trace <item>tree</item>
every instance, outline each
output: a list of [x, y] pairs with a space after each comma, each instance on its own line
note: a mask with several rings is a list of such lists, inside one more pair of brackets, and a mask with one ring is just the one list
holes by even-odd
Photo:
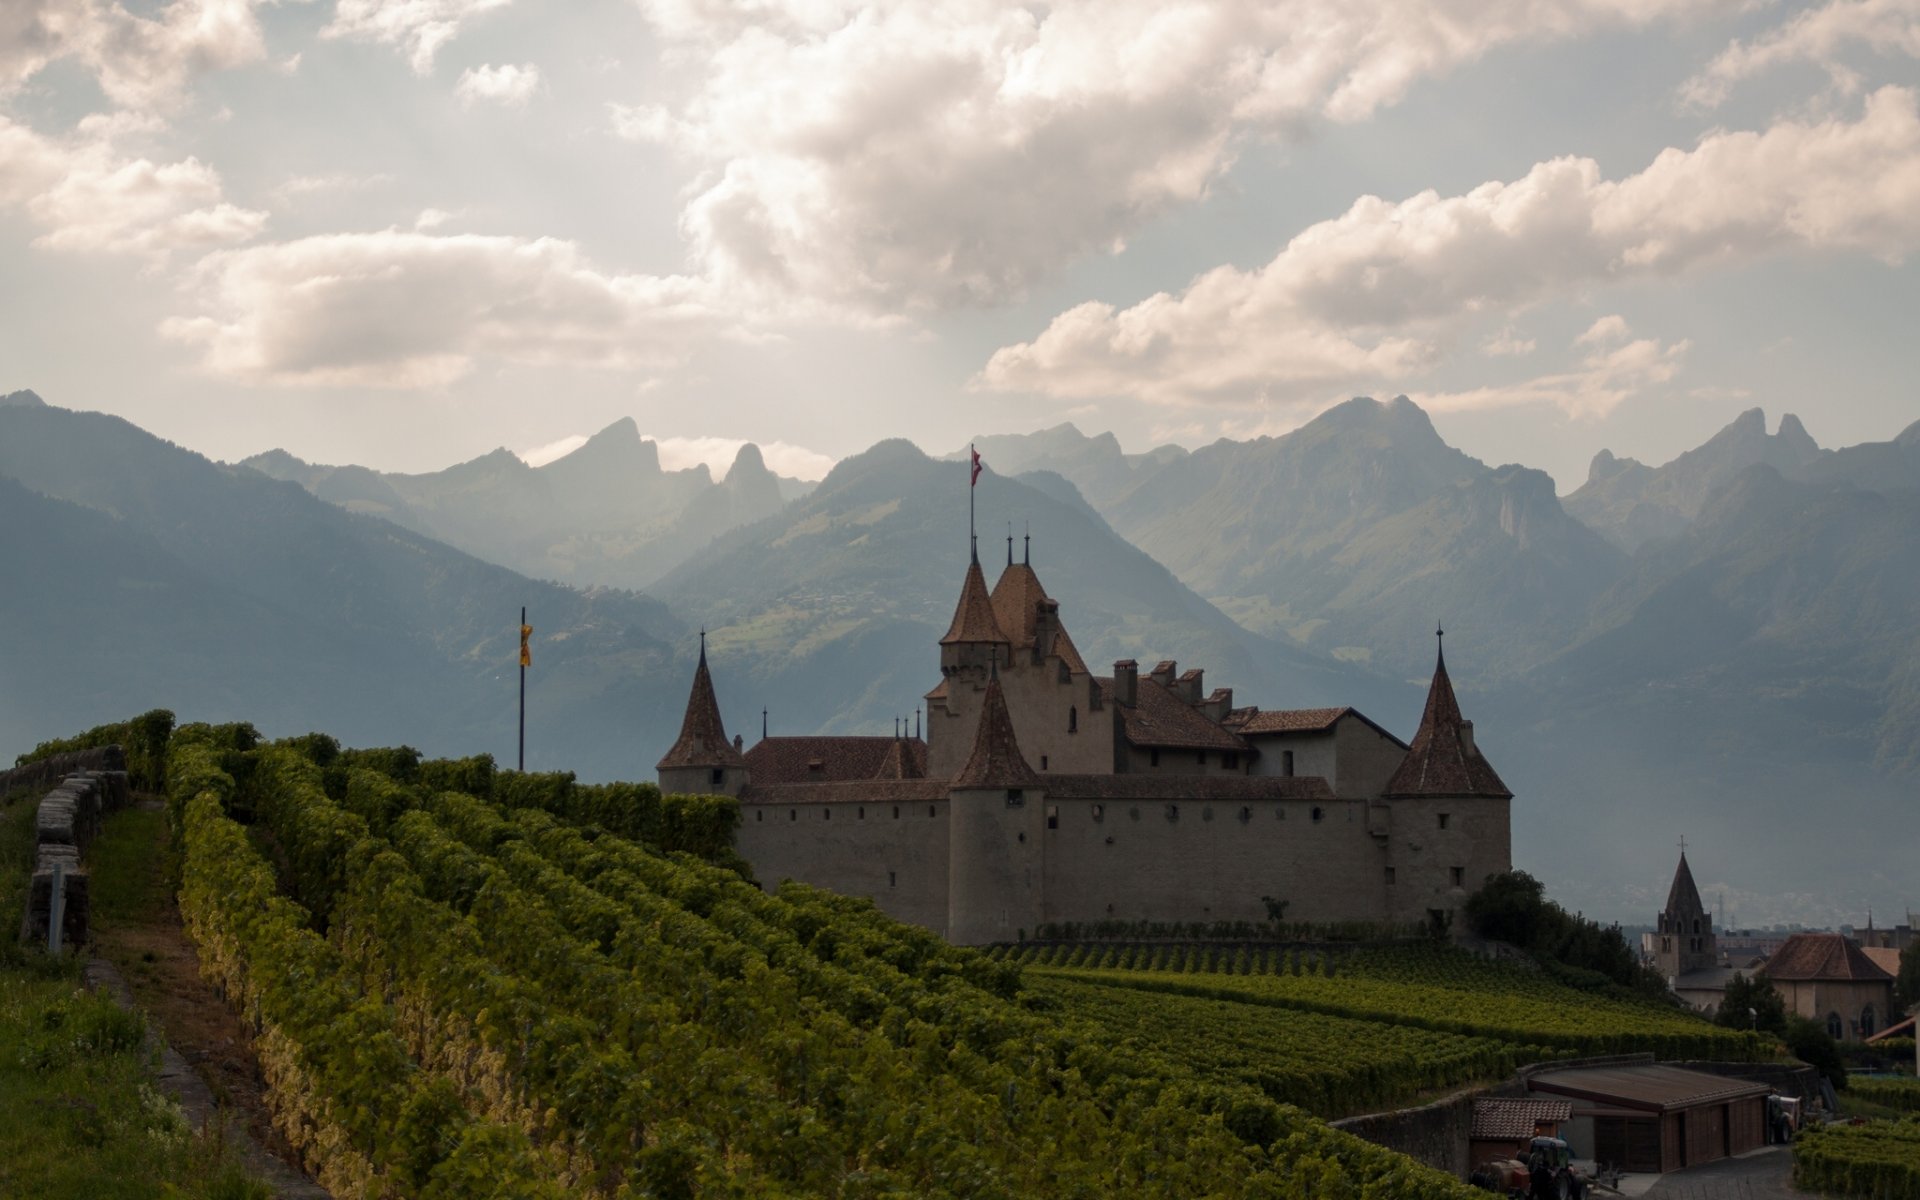
[[1714, 1018], [1715, 1024], [1736, 1029], [1756, 1029], [1784, 1037], [1787, 1032], [1787, 1019], [1783, 997], [1766, 979], [1758, 977], [1751, 979], [1740, 973], [1735, 973], [1727, 983], [1723, 1000]]
[[1838, 1046], [1825, 1027], [1819, 1022], [1794, 1014], [1787, 1017], [1786, 1040], [1790, 1051], [1797, 1058], [1820, 1071], [1833, 1085], [1836, 1090], [1844, 1090], [1846, 1083], [1846, 1071]]
[[1915, 940], [1902, 951], [1895, 983], [1895, 1002], [1902, 1012], [1909, 1011], [1920, 1004], [1920, 940]]

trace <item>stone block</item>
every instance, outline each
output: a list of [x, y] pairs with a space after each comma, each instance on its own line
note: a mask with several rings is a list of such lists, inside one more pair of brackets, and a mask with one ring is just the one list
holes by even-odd
[[[84, 871], [70, 866], [63, 876], [64, 905], [62, 923], [64, 946], [78, 946], [87, 942], [90, 932], [90, 897], [89, 878]], [[53, 876], [52, 870], [36, 870], [30, 879], [27, 904], [21, 931], [21, 941], [31, 944], [45, 946], [50, 926]]]

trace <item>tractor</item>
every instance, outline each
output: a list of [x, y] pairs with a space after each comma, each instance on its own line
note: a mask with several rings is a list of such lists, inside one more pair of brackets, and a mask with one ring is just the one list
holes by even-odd
[[1537, 1136], [1530, 1140], [1524, 1159], [1512, 1158], [1484, 1163], [1473, 1172], [1469, 1181], [1475, 1186], [1515, 1200], [1585, 1200], [1591, 1182], [1574, 1166], [1572, 1153], [1566, 1141], [1556, 1137]]

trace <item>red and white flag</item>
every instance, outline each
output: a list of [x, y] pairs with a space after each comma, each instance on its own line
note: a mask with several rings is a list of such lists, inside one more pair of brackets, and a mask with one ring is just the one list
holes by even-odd
[[977, 486], [977, 480], [983, 468], [981, 459], [977, 451], [970, 444], [971, 464], [971, 471], [970, 486]]

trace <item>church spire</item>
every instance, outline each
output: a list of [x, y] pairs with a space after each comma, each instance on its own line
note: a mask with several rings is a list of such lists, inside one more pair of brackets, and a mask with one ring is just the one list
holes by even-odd
[[1474, 796], [1510, 798], [1512, 794], [1476, 746], [1472, 724], [1462, 717], [1444, 660], [1443, 629], [1436, 628], [1437, 661], [1421, 723], [1404, 760], [1384, 790], [1385, 796]]
[[700, 651], [679, 737], [656, 766], [661, 771], [691, 767], [741, 767], [745, 765], [744, 757], [726, 736], [706, 659], [705, 633], [702, 629], [700, 636]]

